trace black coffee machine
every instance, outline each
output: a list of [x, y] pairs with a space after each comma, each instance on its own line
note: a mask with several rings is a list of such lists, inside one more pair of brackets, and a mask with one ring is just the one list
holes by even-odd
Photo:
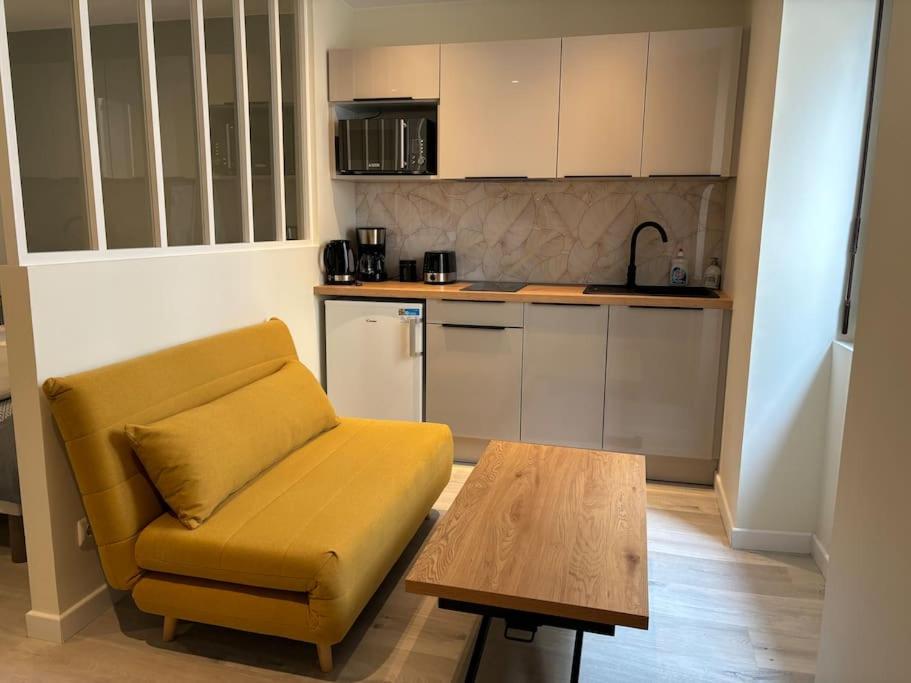
[[356, 229], [358, 249], [357, 274], [357, 280], [365, 282], [378, 282], [387, 280], [385, 259], [386, 229], [382, 227], [360, 227]]
[[332, 240], [325, 245], [322, 257], [327, 284], [355, 284], [355, 267], [354, 254], [349, 240]]

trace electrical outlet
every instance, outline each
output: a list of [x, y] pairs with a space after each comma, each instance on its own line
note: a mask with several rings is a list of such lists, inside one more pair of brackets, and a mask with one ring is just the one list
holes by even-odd
[[77, 521], [76, 530], [77, 547], [82, 548], [94, 547], [94, 538], [93, 533], [87, 518], [82, 518]]

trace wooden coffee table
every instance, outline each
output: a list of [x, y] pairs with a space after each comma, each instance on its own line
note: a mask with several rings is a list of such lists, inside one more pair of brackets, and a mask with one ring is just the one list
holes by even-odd
[[406, 578], [406, 591], [437, 597], [441, 608], [479, 614], [482, 619], [465, 680], [475, 680], [492, 617], [506, 620], [505, 637], [530, 642], [539, 626], [563, 627], [576, 631], [571, 680], [578, 681], [584, 632], [614, 635], [615, 626], [648, 629], [645, 465], [643, 456], [588, 450], [496, 441], [490, 444], [450, 508], [429, 537]]

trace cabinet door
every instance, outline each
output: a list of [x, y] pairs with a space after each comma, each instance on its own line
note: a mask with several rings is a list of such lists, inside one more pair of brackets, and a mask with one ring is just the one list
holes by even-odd
[[589, 448], [601, 448], [604, 397], [605, 356], [608, 328], [608, 306], [544, 304], [526, 304], [522, 390], [522, 441]]
[[426, 420], [449, 425], [455, 436], [489, 439], [519, 440], [522, 345], [522, 328], [472, 326], [451, 324], [427, 324], [427, 360]]
[[439, 160], [440, 176], [448, 178], [483, 177], [509, 177], [554, 178], [556, 171], [560, 70], [560, 39], [444, 44], [441, 55], [441, 88], [439, 122]]
[[389, 98], [438, 99], [440, 95], [439, 86], [440, 48], [439, 44], [329, 50], [329, 85], [330, 101], [344, 102], [359, 99], [385, 99]]
[[719, 379], [723, 313], [719, 310], [612, 307], [608, 348], [603, 448], [608, 450], [667, 456], [706, 459], [713, 459], [717, 392]]
[[636, 176], [640, 175], [643, 124], [649, 37], [647, 33], [609, 35], [563, 38], [558, 159], [558, 176]]
[[642, 166], [642, 175], [730, 175], [731, 152], [741, 52], [741, 28], [719, 28], [651, 33], [648, 60]]

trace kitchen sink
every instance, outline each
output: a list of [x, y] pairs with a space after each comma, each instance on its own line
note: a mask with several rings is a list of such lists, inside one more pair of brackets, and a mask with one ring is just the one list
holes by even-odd
[[650, 286], [644, 285], [632, 287], [625, 285], [589, 285], [584, 289], [583, 294], [607, 294], [660, 296], [675, 297], [691, 297], [718, 298], [718, 291], [703, 287], [658, 286]]

